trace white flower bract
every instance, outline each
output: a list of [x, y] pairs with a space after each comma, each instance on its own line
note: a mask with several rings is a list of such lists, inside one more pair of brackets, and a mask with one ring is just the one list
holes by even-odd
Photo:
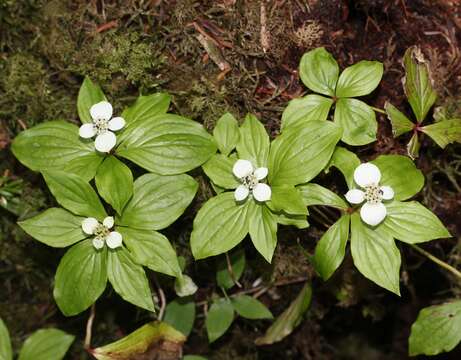
[[248, 160], [238, 159], [233, 166], [233, 174], [243, 183], [237, 187], [234, 193], [235, 201], [243, 201], [251, 194], [257, 201], [264, 202], [271, 199], [271, 190], [270, 186], [260, 181], [266, 178], [268, 174], [268, 169], [264, 167], [257, 168], [255, 169], [252, 163]]
[[95, 248], [99, 249], [103, 248], [106, 243], [109, 248], [113, 249], [117, 248], [121, 246], [123, 241], [122, 236], [119, 232], [109, 230], [114, 226], [114, 218], [110, 216], [104, 219], [102, 224], [98, 222], [98, 220], [94, 218], [90, 217], [83, 220], [81, 225], [84, 233], [90, 235], [94, 235], [92, 243]]
[[110, 152], [116, 144], [116, 136], [113, 132], [122, 129], [125, 125], [125, 120], [121, 117], [116, 117], [112, 118], [113, 110], [112, 106], [108, 101], [103, 101], [93, 105], [90, 109], [90, 114], [93, 121], [92, 123], [86, 123], [81, 126], [79, 130], [79, 136], [86, 139], [92, 138], [96, 135], [95, 142], [95, 148], [100, 152]]
[[360, 186], [363, 190], [357, 189], [351, 189], [344, 195], [350, 204], [360, 204], [365, 201], [360, 210], [361, 219], [368, 225], [375, 226], [382, 222], [386, 218], [387, 212], [385, 205], [381, 202], [384, 200], [391, 200], [394, 196], [394, 190], [389, 186], [380, 186], [379, 183], [381, 179], [381, 173], [378, 167], [371, 163], [365, 163], [358, 166], [354, 172], [354, 180], [356, 184]]

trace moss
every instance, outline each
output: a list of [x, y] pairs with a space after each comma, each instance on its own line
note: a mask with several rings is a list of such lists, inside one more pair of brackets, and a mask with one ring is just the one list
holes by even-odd
[[4, 65], [4, 75], [0, 79], [0, 87], [2, 91], [2, 98], [0, 110], [0, 116], [6, 119], [10, 127], [18, 131], [23, 124], [29, 127], [49, 116], [53, 117], [56, 113], [56, 109], [53, 105], [53, 92], [49, 80], [49, 76], [43, 63], [31, 54], [23, 53], [18, 53], [8, 58]]

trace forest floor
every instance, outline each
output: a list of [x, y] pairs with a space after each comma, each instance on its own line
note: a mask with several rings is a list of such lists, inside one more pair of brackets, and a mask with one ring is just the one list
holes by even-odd
[[[78, 89], [85, 75], [100, 85], [119, 111], [140, 95], [164, 90], [173, 96], [172, 111], [203, 123], [210, 131], [218, 118], [227, 110], [240, 119], [248, 112], [255, 113], [273, 136], [279, 132], [281, 114], [288, 101], [307, 93], [298, 76], [298, 64], [303, 53], [321, 45], [333, 54], [342, 68], [363, 59], [382, 61], [385, 69], [381, 85], [366, 100], [375, 107], [382, 108], [386, 100], [410, 114], [401, 84], [404, 73], [401, 60], [406, 48], [419, 45], [430, 64], [440, 110], [461, 116], [461, 0], [281, 0], [277, 1], [225, 0], [205, 1], [183, 0], [77, 0], [0, 0], [0, 196], [7, 200], [0, 209], [0, 315], [9, 326], [16, 350], [28, 334], [41, 327], [55, 326], [74, 334], [80, 339], [72, 347], [68, 359], [88, 359], [82, 345], [88, 313], [68, 319], [61, 315], [52, 298], [52, 280], [62, 252], [34, 241], [15, 225], [17, 220], [31, 216], [52, 204], [52, 199], [39, 175], [24, 168], [9, 151], [11, 140], [22, 130], [47, 120], [62, 119], [78, 123], [76, 104]], [[460, 283], [408, 247], [399, 244], [402, 252], [402, 297], [398, 298], [364, 279], [353, 266], [349, 254], [338, 273], [326, 284], [315, 278], [313, 303], [306, 319], [293, 334], [276, 345], [257, 347], [253, 341], [267, 329], [268, 323], [239, 320], [223, 338], [210, 346], [207, 342], [202, 318], [197, 319], [193, 333], [184, 348], [185, 353], [203, 354], [211, 359], [378, 359], [406, 359], [409, 328], [421, 308], [461, 295]], [[425, 245], [425, 249], [458, 268], [461, 262], [461, 146], [452, 144], [443, 151], [425, 137], [416, 164], [426, 175], [426, 184], [418, 199], [438, 215], [455, 237]], [[282, 227], [273, 266], [265, 265], [253, 250], [248, 250], [249, 268], [242, 281], [250, 285], [255, 273], [276, 280], [312, 276], [314, 272], [306, 257], [326, 228], [313, 216], [310, 229], [296, 232]], [[93, 344], [101, 345], [133, 330], [150, 319], [108, 291], [96, 307]], [[358, 155], [364, 160], [383, 154], [405, 154], [408, 137], [393, 139], [390, 123], [384, 115], [378, 114], [379, 129], [378, 142], [358, 148]], [[205, 186], [187, 213], [168, 230], [178, 252], [189, 260], [191, 256], [187, 240], [194, 211], [198, 209], [209, 191]], [[195, 298], [200, 301], [209, 297], [213, 290], [214, 262], [193, 263], [188, 270], [201, 288]], [[260, 298], [278, 315], [296, 295], [301, 284], [279, 287]], [[321, 179], [342, 191], [345, 186], [333, 171]], [[461, 359], [461, 349], [459, 345], [453, 352], [437, 359]], [[197, 170], [194, 175], [199, 178], [203, 175]]]

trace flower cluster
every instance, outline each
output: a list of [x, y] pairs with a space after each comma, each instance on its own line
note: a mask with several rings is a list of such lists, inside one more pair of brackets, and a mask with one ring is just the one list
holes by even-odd
[[114, 231], [110, 231], [114, 225], [114, 218], [109, 216], [104, 219], [102, 224], [98, 222], [98, 220], [92, 217], [86, 218], [82, 221], [82, 228], [83, 232], [89, 235], [94, 235], [93, 242], [92, 240], [93, 246], [97, 249], [102, 249], [106, 243], [109, 248], [114, 249], [122, 246], [122, 235], [118, 232]]
[[350, 189], [345, 195], [346, 199], [352, 204], [360, 204], [365, 201], [360, 210], [360, 215], [362, 220], [369, 225], [374, 226], [378, 225], [385, 219], [387, 212], [385, 205], [383, 204], [383, 200], [391, 200], [394, 196], [394, 190], [389, 186], [380, 186], [379, 183], [381, 179], [381, 173], [378, 167], [371, 163], [365, 163], [358, 166], [354, 172], [354, 180], [356, 184], [360, 186], [363, 190], [357, 189]]
[[268, 174], [268, 170], [266, 167], [254, 168], [253, 164], [249, 161], [240, 159], [236, 161], [233, 167], [233, 174], [239, 179], [242, 184], [237, 187], [234, 193], [236, 201], [243, 201], [251, 194], [257, 201], [264, 202], [270, 200], [272, 194], [270, 186], [260, 181], [266, 178]]
[[112, 132], [120, 130], [125, 126], [125, 120], [121, 117], [116, 117], [112, 118], [113, 112], [112, 105], [105, 100], [94, 105], [90, 108], [90, 114], [94, 122], [81, 125], [79, 132], [80, 137], [87, 139], [95, 137], [95, 147], [98, 151], [107, 153], [111, 151], [116, 144], [116, 135]]

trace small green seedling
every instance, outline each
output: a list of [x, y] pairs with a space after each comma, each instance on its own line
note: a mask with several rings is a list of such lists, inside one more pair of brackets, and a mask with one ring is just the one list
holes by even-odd
[[404, 114], [388, 101], [385, 105], [385, 110], [390, 121], [391, 121], [394, 138], [412, 131], [412, 136], [407, 146], [407, 150], [410, 157], [414, 158], [418, 157], [420, 145], [420, 133], [424, 133], [433, 139], [441, 148], [445, 148], [449, 144], [455, 142], [461, 142], [461, 118], [446, 119], [442, 119], [432, 124], [423, 126], [422, 124], [426, 118], [428, 113], [438, 97], [433, 87], [430, 71], [428, 64], [419, 48], [415, 46], [408, 49], [405, 53], [403, 61], [405, 72], [405, 77], [403, 80], [403, 87], [407, 98], [417, 122], [414, 123]]

